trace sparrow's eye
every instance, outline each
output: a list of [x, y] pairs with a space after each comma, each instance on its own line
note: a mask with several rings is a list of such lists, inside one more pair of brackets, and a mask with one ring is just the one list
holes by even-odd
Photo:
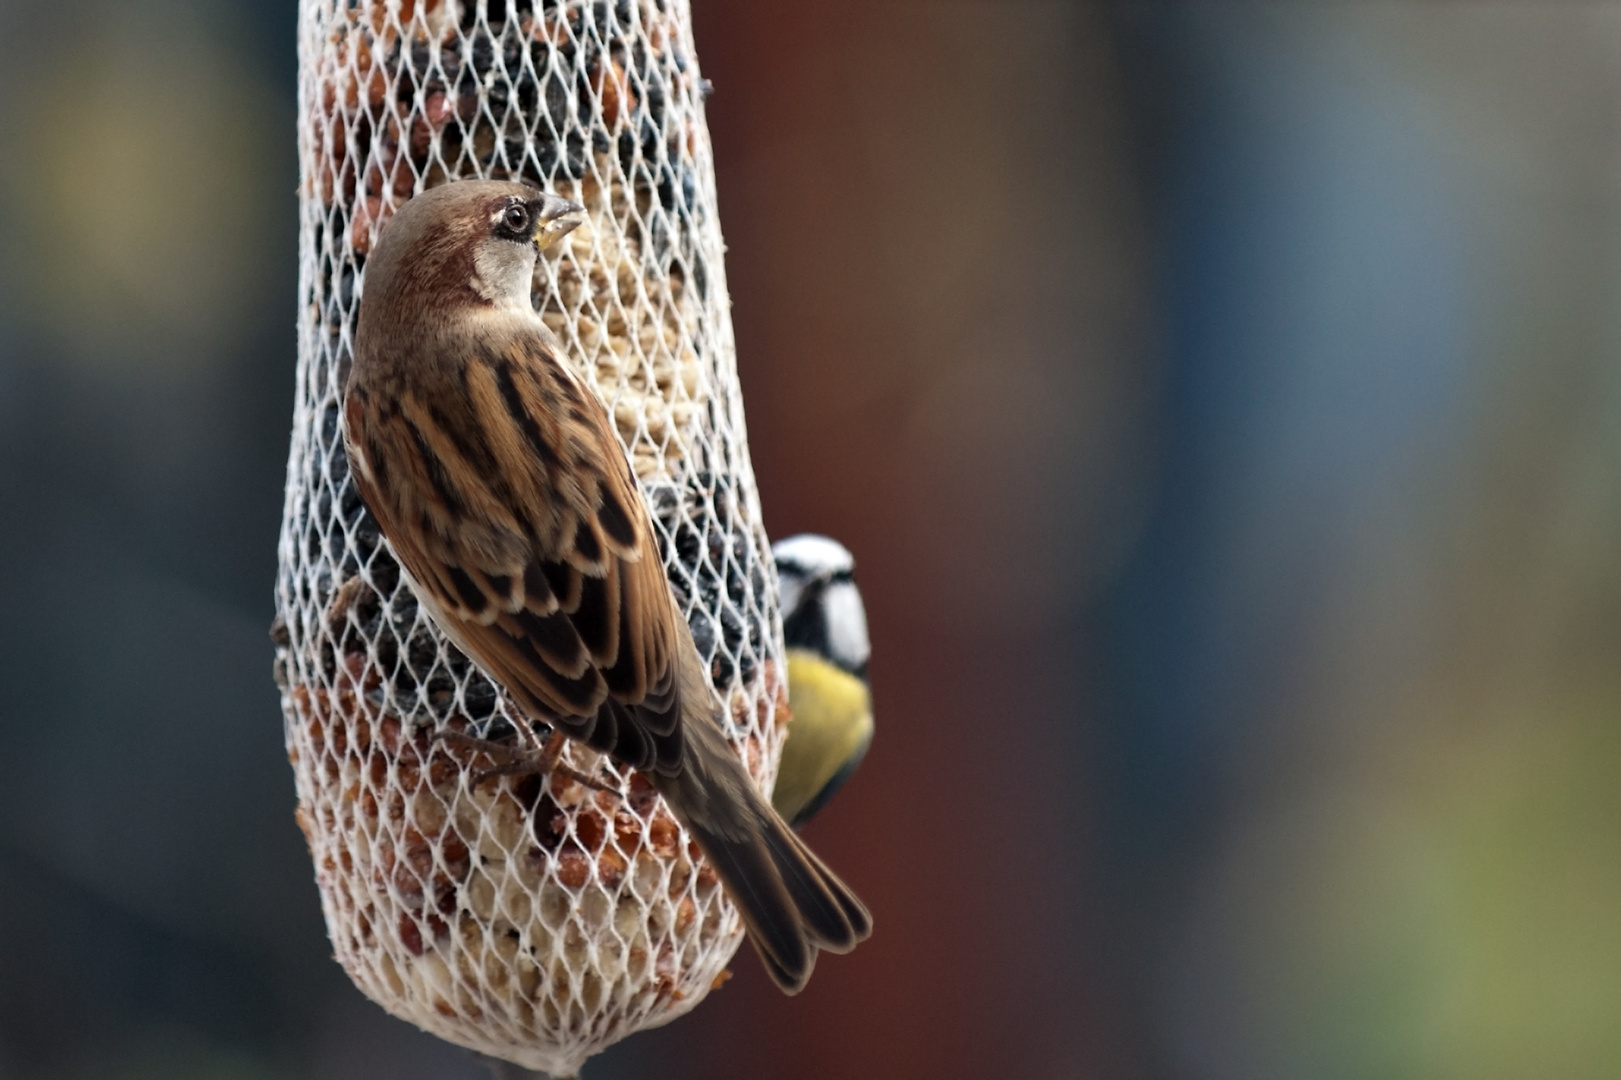
[[530, 228], [530, 216], [528, 211], [523, 205], [513, 205], [504, 212], [501, 220], [504, 228], [512, 233], [527, 234]]

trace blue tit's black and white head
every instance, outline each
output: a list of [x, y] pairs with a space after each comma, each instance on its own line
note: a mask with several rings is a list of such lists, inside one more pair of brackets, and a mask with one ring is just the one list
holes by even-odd
[[854, 579], [854, 559], [849, 550], [833, 539], [813, 534], [802, 534], [780, 541], [772, 547], [779, 577], [779, 590], [786, 645], [817, 653], [858, 678], [866, 679], [870, 647], [864, 606]]
[[870, 745], [874, 730], [870, 693], [866, 682], [870, 649], [864, 605], [854, 580], [854, 560], [847, 548], [826, 537], [807, 534], [788, 538], [774, 545], [787, 651], [791, 721], [772, 802], [787, 822], [797, 826], [810, 819], [852, 775]]

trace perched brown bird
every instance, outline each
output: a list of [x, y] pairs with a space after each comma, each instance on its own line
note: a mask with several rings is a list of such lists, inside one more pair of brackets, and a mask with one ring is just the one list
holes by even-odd
[[560, 360], [561, 346], [531, 306], [530, 284], [538, 252], [583, 221], [581, 207], [521, 184], [466, 180], [434, 188], [405, 203], [383, 230], [368, 262], [344, 410], [346, 448], [360, 494], [386, 534], [415, 594], [443, 631], [503, 686], [528, 716], [644, 772], [696, 840], [743, 916], [747, 931], [772, 978], [789, 994], [805, 986], [819, 949], [846, 952], [870, 934], [871, 918], [859, 899], [794, 834], [758, 791], [723, 735], [721, 713], [691, 634], [670, 593], [647, 509], [603, 404]]

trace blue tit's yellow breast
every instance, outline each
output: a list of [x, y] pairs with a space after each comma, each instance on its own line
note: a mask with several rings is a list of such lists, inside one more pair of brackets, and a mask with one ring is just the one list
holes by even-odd
[[780, 814], [793, 825], [808, 819], [837, 789], [861, 761], [873, 737], [874, 726], [869, 689], [863, 681], [811, 651], [791, 648], [788, 652], [789, 695], [792, 718], [772, 802]]

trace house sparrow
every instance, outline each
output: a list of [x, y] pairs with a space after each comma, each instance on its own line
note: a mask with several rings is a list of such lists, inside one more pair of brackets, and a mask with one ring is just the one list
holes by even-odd
[[[388, 539], [416, 596], [443, 632], [502, 686], [527, 716], [645, 773], [696, 841], [742, 914], [747, 932], [772, 978], [790, 995], [806, 985], [819, 949], [845, 953], [870, 934], [871, 917], [854, 893], [807, 848], [762, 797], [723, 734], [721, 713], [693, 639], [672, 597], [644, 501], [602, 402], [572, 373], [529, 298], [537, 253], [584, 221], [581, 206], [517, 183], [464, 180], [434, 188], [403, 204], [379, 236], [368, 263], [344, 405], [344, 441], [358, 491]], [[539, 766], [556, 764], [554, 749]]]
[[863, 760], [874, 734], [874, 720], [866, 675], [870, 651], [864, 607], [853, 578], [854, 562], [851, 553], [835, 540], [805, 533], [773, 545], [783, 614], [792, 716], [771, 802], [779, 813], [795, 828], [807, 822], [842, 787]]

